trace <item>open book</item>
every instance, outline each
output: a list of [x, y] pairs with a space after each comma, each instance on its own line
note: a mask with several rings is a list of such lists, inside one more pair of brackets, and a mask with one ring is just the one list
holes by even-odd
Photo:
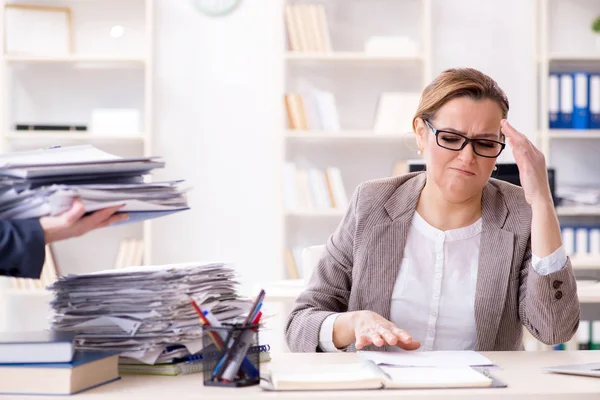
[[270, 372], [261, 383], [261, 387], [266, 390], [284, 391], [289, 390], [349, 390], [372, 389], [460, 388], [491, 387], [504, 387], [505, 385], [469, 367], [390, 367], [380, 366], [370, 361], [364, 361], [359, 363], [345, 364], [329, 364], [293, 366], [279, 368], [273, 365]]

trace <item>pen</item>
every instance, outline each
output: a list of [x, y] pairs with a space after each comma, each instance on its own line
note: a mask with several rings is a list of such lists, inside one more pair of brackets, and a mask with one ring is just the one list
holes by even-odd
[[[235, 376], [242, 365], [247, 352], [249, 348], [252, 344], [252, 338], [254, 329], [247, 329], [240, 335], [242, 336], [238, 342], [238, 348], [235, 350], [236, 352], [228, 365], [225, 369], [222, 379], [223, 381], [230, 382]], [[263, 313], [259, 312], [256, 316], [251, 325], [257, 325]]]
[[[253, 378], [257, 377], [259, 373], [257, 369], [248, 358], [244, 355], [242, 362], [240, 367], [243, 373], [247, 375], [248, 377]], [[202, 312], [206, 318], [211, 326], [218, 327], [222, 326], [216, 317], [210, 311], [206, 310]], [[224, 343], [226, 341], [225, 332], [219, 332], [219, 334]]]
[[[232, 358], [236, 348], [239, 346], [239, 342], [243, 335], [240, 335], [234, 340], [232, 344], [227, 350], [225, 354], [218, 364], [213, 372], [213, 378], [221, 379], [224, 371], [224, 365], [230, 362], [231, 358]], [[255, 316], [257, 309], [264, 299], [265, 293], [264, 289], [261, 289], [250, 310], [243, 324], [244, 328], [245, 327], [249, 326]]]

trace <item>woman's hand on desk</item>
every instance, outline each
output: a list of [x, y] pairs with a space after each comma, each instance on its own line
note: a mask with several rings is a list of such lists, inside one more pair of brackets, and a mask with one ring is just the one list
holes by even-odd
[[104, 227], [114, 223], [122, 221], [128, 218], [127, 214], [115, 214], [123, 205], [108, 208], [96, 211], [84, 217], [85, 211], [83, 203], [79, 200], [75, 200], [69, 210], [60, 215], [40, 218], [40, 223], [44, 232], [45, 241], [47, 244], [68, 238], [80, 236], [92, 230]]
[[341, 315], [335, 320], [333, 332], [333, 339], [334, 345], [338, 348], [344, 348], [354, 342], [357, 350], [359, 350], [370, 344], [380, 347], [386, 344], [399, 347], [406, 350], [417, 350], [420, 346], [420, 342], [412, 340], [409, 334], [375, 312], [365, 310], [363, 311], [348, 312]]

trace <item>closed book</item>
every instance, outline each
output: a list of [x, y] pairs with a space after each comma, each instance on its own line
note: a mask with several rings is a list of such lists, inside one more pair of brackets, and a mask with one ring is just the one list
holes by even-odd
[[560, 92], [559, 75], [552, 72], [549, 77], [548, 86], [548, 101], [549, 123], [549, 129], [556, 129], [560, 127], [560, 117], [559, 96]]
[[573, 129], [573, 108], [574, 110], [573, 99], [574, 101], [573, 94], [574, 90], [573, 86], [573, 75], [564, 73], [560, 75], [560, 120], [559, 124], [560, 128], [565, 129]]
[[71, 395], [119, 379], [118, 362], [118, 354], [113, 352], [89, 352], [77, 351], [71, 362], [67, 363], [36, 363], [0, 364], [0, 394], [63, 395]]
[[75, 337], [73, 333], [69, 332], [39, 331], [34, 331], [30, 332], [0, 332], [0, 363], [4, 364], [9, 363], [46, 363], [69, 362], [73, 359], [74, 351], [74, 343]]
[[588, 74], [584, 72], [577, 72], [573, 74], [574, 88], [574, 95], [573, 128], [575, 129], [589, 129], [589, 83]]
[[594, 73], [596, 74], [590, 74], [589, 90], [590, 100], [589, 98], [590, 114], [589, 125], [590, 129], [600, 129], [600, 74]]

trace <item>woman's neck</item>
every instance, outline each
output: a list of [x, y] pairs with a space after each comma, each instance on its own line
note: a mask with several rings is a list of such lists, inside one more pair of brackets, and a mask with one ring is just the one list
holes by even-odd
[[418, 201], [416, 210], [425, 221], [437, 229], [444, 231], [455, 229], [468, 226], [475, 222], [480, 218], [482, 213], [481, 206], [481, 194], [478, 195], [459, 203], [449, 201], [444, 198], [438, 187], [428, 179]]

